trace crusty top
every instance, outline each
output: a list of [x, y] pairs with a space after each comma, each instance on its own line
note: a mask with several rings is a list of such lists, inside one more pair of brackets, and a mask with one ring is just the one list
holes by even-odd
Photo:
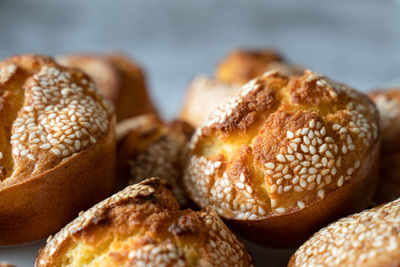
[[167, 124], [163, 124], [153, 115], [142, 115], [121, 123], [117, 128], [117, 133], [121, 134], [125, 133], [124, 137], [119, 141], [117, 152], [119, 163], [118, 171], [123, 175], [124, 169], [128, 167], [129, 184], [137, 183], [149, 177], [159, 177], [165, 180], [171, 185], [175, 196], [181, 205], [185, 204], [187, 200], [182, 186], [183, 164], [183, 160], [187, 150], [187, 144], [194, 130], [191, 126], [181, 121], [173, 121]]
[[106, 98], [114, 102], [118, 99], [119, 94], [118, 90], [121, 82], [118, 71], [108, 59], [101, 55], [93, 54], [70, 54], [68, 55], [60, 56], [55, 59], [62, 65], [72, 67], [76, 67], [82, 70], [89, 75], [94, 81]]
[[229, 218], [254, 220], [267, 216], [272, 216], [297, 211], [309, 204], [319, 200], [340, 187], [356, 175], [367, 153], [378, 144], [378, 116], [375, 107], [367, 97], [350, 88], [307, 70], [303, 76], [286, 76], [274, 71], [267, 73], [245, 85], [238, 96], [220, 106], [194, 134], [190, 143], [191, 155], [184, 179], [185, 186], [191, 198], [202, 207], [209, 205], [218, 211], [220, 215]]
[[37, 55], [20, 55], [0, 62], [0, 100], [1, 104], [0, 117], [0, 175], [0, 180], [6, 180], [12, 182], [37, 175], [54, 167], [69, 157], [87, 148], [94, 143], [106, 133], [113, 113], [111, 104], [100, 95], [96, 87], [87, 75], [77, 70], [59, 66], [51, 58]]
[[235, 49], [230, 53], [221, 61], [216, 70], [215, 76], [218, 81], [226, 83], [241, 85], [245, 84], [250, 80], [263, 74], [264, 72], [272, 70], [278, 70], [282, 73], [289, 75], [296, 74], [301, 74], [302, 68], [293, 65], [289, 65], [277, 51], [270, 49]]
[[251, 258], [245, 248], [223, 223], [216, 213], [209, 209], [198, 212], [190, 210], [179, 210], [178, 204], [165, 182], [157, 178], [152, 178], [131, 186], [101, 202], [82, 214], [48, 241], [47, 245], [41, 250], [36, 261], [36, 266], [162, 266], [215, 266], [251, 266]]
[[364, 211], [339, 220], [322, 229], [315, 234], [296, 251], [292, 258], [290, 266], [400, 266], [400, 198], [394, 201], [370, 210]]
[[396, 150], [400, 149], [400, 144], [399, 140], [400, 132], [400, 87], [394, 87], [386, 90], [380, 91], [376, 91], [369, 94], [371, 98], [375, 103], [379, 112], [380, 118], [380, 124], [382, 136], [382, 149], [386, 151]]

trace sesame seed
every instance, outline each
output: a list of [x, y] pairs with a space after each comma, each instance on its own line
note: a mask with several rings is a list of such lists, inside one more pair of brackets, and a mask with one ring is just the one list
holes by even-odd
[[290, 131], [287, 131], [287, 138], [290, 139], [294, 138], [294, 133]]
[[337, 184], [340, 188], [343, 184], [344, 180], [343, 176], [341, 176], [338, 181]]
[[237, 182], [236, 185], [239, 189], [244, 189], [245, 186], [244, 185], [242, 182]]
[[286, 159], [284, 155], [280, 154], [279, 153], [276, 157], [278, 161], [283, 162], [283, 163], [286, 162]]
[[40, 145], [40, 148], [45, 149], [49, 149], [51, 146], [52, 145], [48, 143], [44, 143], [46, 144]]
[[309, 123], [309, 127], [312, 128], [316, 127], [315, 126], [315, 119], [312, 119]]
[[355, 164], [354, 165], [355, 168], [359, 168], [360, 166], [360, 160], [356, 160]]
[[266, 163], [265, 166], [269, 169], [275, 169], [275, 164], [270, 162], [268, 163]]
[[282, 208], [277, 208], [275, 209], [277, 212], [283, 214], [281, 213], [285, 213], [286, 209], [281, 207]]
[[293, 155], [287, 155], [285, 156], [288, 161], [292, 161], [296, 159], [295, 158]]
[[58, 156], [59, 154], [60, 156], [61, 152], [60, 150], [56, 148], [52, 148], [51, 150], [54, 154]]

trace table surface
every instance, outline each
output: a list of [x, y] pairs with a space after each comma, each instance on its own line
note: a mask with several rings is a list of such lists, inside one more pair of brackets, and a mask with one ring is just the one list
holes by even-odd
[[[289, 59], [337, 80], [350, 84], [362, 91], [400, 83], [400, 2], [395, 0], [349, 0], [343, 1], [299, 0], [246, 1], [236, 0], [226, 1], [204, 0], [200, 1], [162, 0], [117, 0], [113, 1], [101, 0], [40, 1], [2, 0], [0, 4], [0, 59], [16, 54], [32, 52], [53, 55], [74, 52], [100, 52], [114, 50], [123, 51], [139, 61], [146, 70], [151, 95], [165, 119], [172, 119], [179, 110], [186, 86], [193, 77], [199, 74], [212, 75], [216, 64], [230, 49], [243, 46], [250, 47], [268, 46], [277, 48]], [[43, 245], [44, 240], [30, 244], [0, 249], [0, 261], [7, 260], [19, 266], [31, 266], [39, 248]], [[285, 266], [293, 250], [268, 249], [248, 243], [257, 265]]]

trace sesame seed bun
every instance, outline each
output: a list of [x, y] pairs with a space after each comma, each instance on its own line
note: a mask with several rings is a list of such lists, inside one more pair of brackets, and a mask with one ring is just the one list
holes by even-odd
[[151, 113], [156, 114], [156, 110], [153, 105], [147, 92], [144, 73], [138, 64], [130, 59], [126, 55], [119, 53], [112, 53], [110, 54], [70, 54], [57, 57], [57, 61], [62, 65], [79, 68], [91, 76], [99, 88], [106, 98], [112, 101], [116, 108], [117, 122], [143, 114]]
[[50, 58], [37, 55], [20, 55], [0, 62], [0, 86], [2, 94], [0, 117], [0, 165], [1, 169], [0, 182], [0, 245], [6, 245], [27, 242], [44, 237], [58, 230], [73, 218], [79, 211], [92, 205], [111, 193], [114, 179], [115, 153], [115, 118], [112, 105], [99, 94], [97, 88], [87, 75], [77, 70], [59, 66]]
[[209, 116], [210, 113], [222, 103], [232, 97], [239, 91], [241, 86], [250, 80], [270, 70], [276, 70], [287, 75], [297, 74], [301, 74], [303, 69], [293, 65], [289, 65], [280, 54], [273, 50], [267, 49], [258, 49], [251, 50], [237, 49], [228, 54], [217, 67], [214, 80], [205, 76], [198, 76], [189, 84], [180, 114], [180, 118], [197, 127]]
[[243, 244], [232, 234], [213, 210], [207, 209], [197, 212], [190, 210], [179, 210], [179, 206], [171, 191], [164, 181], [157, 178], [152, 178], [131, 186], [103, 201], [83, 213], [53, 237], [49, 239], [47, 245], [41, 249], [36, 260], [36, 266], [116, 266], [252, 266], [252, 260]]
[[374, 202], [377, 204], [385, 203], [397, 199], [400, 195], [400, 87], [395, 87], [384, 90], [372, 92], [368, 95], [375, 103], [379, 112], [381, 129], [382, 141], [380, 160], [380, 176], [377, 189], [374, 198]]
[[289, 267], [304, 266], [400, 266], [400, 199], [397, 200], [370, 210], [364, 211], [339, 220], [322, 229], [315, 234], [296, 251], [289, 262]]
[[181, 206], [185, 206], [188, 202], [182, 185], [183, 167], [183, 162], [187, 150], [186, 146], [194, 130], [190, 125], [181, 121], [173, 121], [167, 124], [162, 123], [153, 115], [143, 115], [121, 122], [117, 127], [117, 134], [119, 138], [117, 149], [117, 164], [118, 178], [124, 188], [127, 184], [135, 184], [149, 177], [159, 177], [166, 180], [172, 187], [174, 194]]
[[287, 76], [275, 71], [269, 72], [245, 85], [238, 95], [217, 108], [203, 125], [197, 129], [190, 142], [189, 161], [186, 168], [184, 179], [185, 188], [192, 200], [201, 207], [210, 206], [214, 209], [247, 237], [264, 244], [287, 246], [299, 244], [321, 227], [334, 220], [348, 214], [365, 208], [372, 197], [377, 182], [377, 161], [379, 146], [378, 114], [374, 105], [367, 97], [343, 84], [336, 83], [327, 78], [307, 70], [302, 76]]

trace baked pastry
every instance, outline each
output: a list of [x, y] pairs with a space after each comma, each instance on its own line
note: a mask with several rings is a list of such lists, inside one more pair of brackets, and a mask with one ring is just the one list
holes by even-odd
[[179, 118], [196, 127], [200, 126], [201, 124], [216, 107], [231, 97], [240, 90], [240, 86], [219, 82], [205, 76], [197, 76], [190, 84], [187, 89], [183, 107], [182, 107]]
[[201, 207], [210, 206], [218, 212], [220, 216], [228, 220], [249, 238], [262, 243], [285, 246], [295, 245], [304, 240], [322, 226], [342, 216], [365, 208], [372, 197], [377, 182], [377, 162], [379, 146], [378, 114], [374, 105], [367, 97], [343, 84], [336, 83], [322, 76], [307, 70], [302, 76], [287, 76], [275, 71], [269, 72], [245, 85], [239, 94], [216, 109], [200, 128], [196, 130], [189, 144], [189, 158], [184, 177], [184, 184], [190, 198]]
[[339, 220], [322, 229], [314, 235], [298, 249], [292, 257], [289, 263], [288, 267], [303, 266], [400, 266], [400, 199], [375, 208], [361, 212]]
[[115, 118], [112, 105], [99, 94], [97, 88], [87, 75], [78, 70], [59, 66], [51, 58], [37, 55], [20, 55], [0, 62], [0, 89], [1, 94], [0, 129], [0, 245], [5, 245], [31, 241], [48, 235], [58, 230], [73, 218], [79, 211], [92, 205], [110, 194], [114, 180], [115, 156]]
[[215, 76], [217, 81], [230, 84], [243, 85], [252, 79], [261, 75], [265, 72], [272, 70], [277, 70], [286, 75], [302, 74], [303, 70], [301, 67], [287, 63], [283, 56], [273, 49], [236, 49], [231, 52], [221, 61], [217, 67]]
[[190, 210], [179, 210], [179, 206], [165, 182], [157, 178], [152, 178], [131, 186], [101, 202], [82, 214], [53, 237], [49, 239], [47, 245], [41, 249], [36, 260], [36, 267], [53, 266], [165, 266], [252, 266], [252, 260], [245, 247], [229, 230], [213, 210], [208, 209], [198, 212]]
[[7, 262], [0, 262], [0, 267], [15, 267], [15, 265], [13, 265]]
[[391, 201], [400, 197], [400, 87], [398, 88], [391, 88], [386, 90], [373, 92], [369, 94], [370, 98], [375, 102], [380, 115], [380, 121], [382, 140], [380, 159], [380, 176], [376, 192], [374, 198], [374, 202], [378, 204]]
[[175, 196], [180, 204], [184, 206], [188, 203], [182, 185], [183, 167], [183, 163], [187, 150], [186, 145], [194, 130], [190, 125], [181, 121], [175, 121], [165, 124], [161, 122], [153, 115], [143, 115], [120, 123], [117, 127], [117, 134], [119, 137], [117, 149], [117, 164], [118, 176], [124, 188], [127, 184], [135, 184], [149, 177], [160, 177], [168, 182], [172, 187]]
[[147, 92], [144, 73], [139, 66], [125, 55], [118, 53], [113, 53], [109, 54], [71, 54], [57, 57], [57, 60], [60, 64], [78, 68], [89, 74], [97, 84], [99, 88], [106, 97], [114, 103], [116, 110], [117, 121], [120, 121], [143, 114], [151, 113], [156, 114], [156, 110], [151, 101]]
[[236, 94], [240, 89], [243, 84], [269, 70], [277, 70], [286, 75], [301, 74], [304, 70], [298, 66], [290, 65], [284, 61], [283, 57], [275, 51], [269, 49], [247, 50], [233, 50], [219, 65], [216, 70], [216, 78], [212, 79], [205, 76], [197, 76], [189, 85], [186, 94], [183, 106], [180, 113], [180, 118], [197, 127], [207, 118], [212, 111], [222, 103]]

